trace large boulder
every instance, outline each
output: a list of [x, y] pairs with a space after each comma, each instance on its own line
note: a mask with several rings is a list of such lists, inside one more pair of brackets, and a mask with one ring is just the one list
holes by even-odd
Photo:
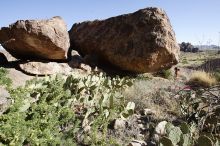
[[67, 27], [65, 23], [61, 17], [57, 16], [47, 20], [20, 20], [15, 23], [11, 24], [9, 27], [4, 27], [0, 29], [0, 42], [5, 49], [15, 57], [19, 59], [44, 59], [61, 60], [66, 59], [68, 50], [70, 45], [69, 40], [69, 36], [67, 31]]
[[69, 32], [70, 38], [71, 47], [74, 48], [84, 55], [90, 54], [94, 54], [98, 56], [99, 60], [107, 62], [120, 68], [120, 69], [138, 73], [149, 72], [154, 72], [162, 69], [166, 69], [178, 63], [179, 47], [176, 41], [174, 32], [172, 28], [169, 20], [164, 10], [157, 8], [145, 8], [147, 9], [142, 9], [134, 13], [119, 16], [100, 21], [91, 21], [74, 24]]

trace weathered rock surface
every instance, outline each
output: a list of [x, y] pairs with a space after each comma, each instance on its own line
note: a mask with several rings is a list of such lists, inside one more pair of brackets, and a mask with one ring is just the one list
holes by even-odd
[[72, 69], [67, 63], [48, 62], [39, 62], [31, 61], [33, 62], [28, 62], [19, 64], [20, 69], [25, 72], [30, 74], [37, 75], [44, 75], [61, 74], [70, 74], [70, 73]]
[[80, 63], [79, 66], [75, 66], [74, 60], [67, 63], [49, 62], [42, 62], [32, 61], [30, 62], [26, 62], [18, 64], [20, 69], [24, 72], [28, 74], [35, 75], [44, 75], [61, 74], [68, 75], [72, 73], [73, 72], [77, 72], [74, 70], [79, 69], [85, 72], [91, 73], [92, 70], [90, 66], [86, 65], [87, 64]]
[[9, 100], [11, 99], [7, 99], [11, 96], [10, 95], [6, 89], [1, 86], [0, 87], [0, 115], [6, 111], [9, 106], [11, 101]]
[[98, 56], [99, 60], [108, 62], [118, 67], [123, 70], [140, 73], [147, 72], [152, 72], [157, 71], [163, 69], [169, 68], [173, 65], [178, 63], [179, 47], [176, 41], [174, 32], [172, 28], [169, 20], [164, 10], [157, 8], [146, 8], [133, 13], [110, 18], [102, 21], [85, 22], [74, 24], [70, 31], [69, 31], [71, 47], [76, 49], [84, 55], [90, 54], [94, 54]]
[[34, 78], [34, 76], [30, 76], [26, 74], [25, 74], [22, 72], [14, 68], [8, 68], [9, 73], [8, 76], [12, 81], [12, 87], [15, 88], [19, 87], [20, 86], [24, 86], [26, 82], [26, 81], [30, 80]]
[[66, 25], [62, 18], [58, 16], [47, 20], [20, 20], [15, 23], [12, 24], [8, 27], [4, 27], [0, 29], [0, 42], [5, 49], [15, 57], [19, 59], [48, 59], [59, 60], [66, 59], [68, 50], [70, 45], [69, 41], [69, 37]]

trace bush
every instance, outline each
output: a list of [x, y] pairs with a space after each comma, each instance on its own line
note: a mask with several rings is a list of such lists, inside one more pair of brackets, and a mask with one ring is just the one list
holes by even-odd
[[181, 90], [177, 93], [179, 97], [179, 107], [182, 115], [181, 120], [177, 123], [175, 122], [172, 124], [168, 122], [165, 127], [165, 135], [161, 136], [159, 141], [160, 145], [164, 145], [165, 146], [169, 145], [188, 146], [194, 145], [197, 146], [219, 146], [220, 139], [219, 135], [220, 131], [220, 101], [219, 97], [212, 93], [211, 91], [220, 91], [220, 85], [216, 85], [216, 86], [208, 88], [197, 88], [194, 90], [189, 87]]
[[214, 75], [217, 81], [220, 82], [220, 69], [219, 68], [215, 70]]
[[182, 63], [184, 64], [188, 64], [188, 62], [186, 58], [187, 57], [183, 58]]
[[170, 69], [166, 69], [168, 70], [163, 70], [162, 73], [164, 78], [169, 79], [172, 77], [172, 73]]
[[156, 77], [157, 76], [167, 79], [171, 79], [172, 77], [172, 73], [170, 69], [168, 69], [164, 70], [166, 69], [162, 70], [156, 73]]
[[145, 80], [135, 80], [135, 81], [131, 87], [127, 88], [123, 94], [126, 98], [129, 101], [133, 101], [135, 104], [136, 112], [141, 111], [144, 109], [150, 109], [155, 112], [155, 114], [154, 118], [158, 120], [162, 119], [166, 119], [170, 118], [171, 115], [177, 115], [178, 113], [177, 107], [179, 106], [176, 100], [176, 99], [171, 96], [170, 87], [173, 83], [168, 80], [161, 78], [156, 77], [151, 79]]
[[107, 126], [113, 119], [120, 118], [126, 118], [133, 113], [134, 107], [134, 103], [129, 101], [126, 105], [124, 98], [121, 94], [121, 90], [131, 85], [131, 80], [126, 78], [109, 78], [102, 74], [97, 75], [90, 75], [83, 78], [75, 77], [72, 75], [65, 78], [59, 75], [55, 76], [47, 77], [43, 79], [35, 79], [28, 82], [25, 86], [10, 90], [12, 104], [9, 109], [0, 116], [0, 145], [77, 145], [81, 143], [95, 145], [105, 145], [112, 142], [107, 137]]
[[208, 73], [204, 71], [194, 71], [196, 72], [192, 73], [190, 80], [189, 79], [188, 84], [199, 86], [205, 87], [209, 87], [216, 84], [217, 82], [214, 76], [209, 73]]
[[10, 87], [12, 84], [12, 80], [11, 79], [7, 77], [8, 72], [9, 71], [4, 68], [0, 67], [0, 85], [2, 85], [6, 87]]

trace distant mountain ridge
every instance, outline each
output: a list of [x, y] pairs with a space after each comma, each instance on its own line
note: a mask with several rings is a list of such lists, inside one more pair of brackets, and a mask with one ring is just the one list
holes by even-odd
[[220, 47], [216, 45], [194, 45], [194, 46], [199, 48], [200, 50], [209, 49], [216, 49], [214, 50], [220, 49]]

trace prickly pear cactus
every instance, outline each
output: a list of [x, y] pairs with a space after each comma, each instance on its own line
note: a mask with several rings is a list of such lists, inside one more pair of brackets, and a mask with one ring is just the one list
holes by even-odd
[[171, 139], [172, 143], [175, 145], [177, 145], [179, 143], [182, 133], [179, 127], [174, 127], [170, 132], [168, 135], [169, 139]]
[[190, 133], [190, 129], [189, 125], [185, 122], [181, 124], [180, 127], [181, 130], [183, 134], [187, 134]]
[[198, 146], [213, 146], [213, 142], [212, 141], [209, 137], [204, 135], [205, 136], [200, 136], [198, 139]]
[[171, 130], [175, 127], [172, 123], [168, 122], [165, 127], [166, 131], [166, 133], [170, 133]]
[[172, 142], [169, 138], [164, 136], [165, 137], [161, 138], [160, 142], [160, 146], [174, 146]]
[[181, 139], [179, 145], [182, 146], [192, 146], [192, 142], [191, 139], [190, 134], [183, 134], [181, 137]]

